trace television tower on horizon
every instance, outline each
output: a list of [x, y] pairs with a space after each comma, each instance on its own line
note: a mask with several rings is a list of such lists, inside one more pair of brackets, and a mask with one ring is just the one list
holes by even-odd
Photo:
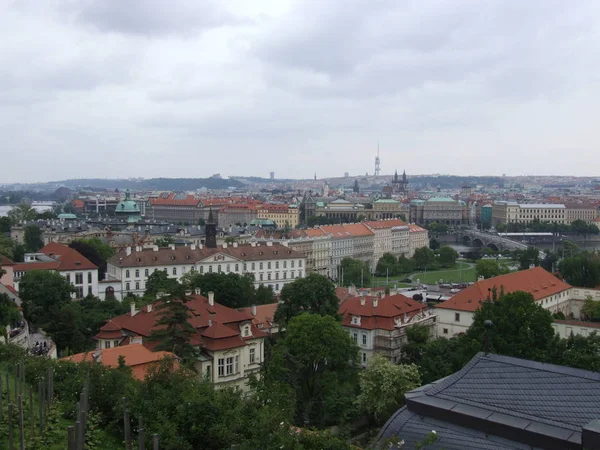
[[377, 155], [375, 159], [375, 171], [374, 173], [377, 178], [380, 174], [380, 165], [379, 146], [379, 142], [378, 140], [377, 149]]

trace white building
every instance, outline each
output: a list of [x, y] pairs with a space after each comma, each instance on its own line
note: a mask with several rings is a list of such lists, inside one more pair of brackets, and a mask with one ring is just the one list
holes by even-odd
[[413, 256], [417, 248], [425, 247], [429, 248], [429, 239], [428, 230], [425, 229], [414, 224], [409, 224], [409, 254], [406, 256], [409, 258]]
[[279, 292], [284, 285], [305, 276], [306, 257], [282, 244], [269, 242], [263, 243], [254, 243], [248, 244], [224, 244], [216, 249], [196, 245], [162, 248], [155, 246], [148, 248], [137, 247], [124, 249], [109, 259], [107, 265], [107, 279], [101, 283], [103, 287], [100, 297], [104, 298], [108, 295], [113, 295], [120, 300], [130, 292], [138, 296], [144, 293], [148, 278], [153, 271], [164, 270], [170, 277], [180, 280], [182, 276], [191, 271], [202, 273], [233, 273], [241, 275], [249, 274], [253, 275], [257, 288], [261, 284], [272, 287], [275, 292]]
[[371, 267], [372, 271], [374, 271], [380, 258], [386, 253], [390, 253], [395, 256], [408, 255], [410, 247], [409, 239], [409, 226], [403, 221], [399, 219], [388, 219], [384, 220], [365, 222], [364, 225], [372, 231], [374, 235], [373, 242], [373, 255]]
[[24, 263], [15, 264], [13, 267], [14, 281], [14, 286], [18, 291], [18, 284], [23, 275], [29, 271], [36, 270], [50, 271], [57, 272], [66, 278], [74, 288], [75, 292], [73, 294], [73, 298], [82, 298], [88, 295], [99, 296], [98, 267], [91, 262], [77, 251], [61, 244], [52, 242], [43, 247], [39, 252], [26, 254]]
[[521, 204], [510, 201], [498, 201], [493, 203], [492, 208], [492, 220], [494, 227], [501, 223], [529, 223], [538, 220], [542, 222], [563, 224], [564, 223], [570, 223], [567, 219], [567, 207], [563, 204]]
[[527, 270], [512, 273], [478, 281], [472, 285], [464, 289], [445, 302], [436, 306], [438, 318], [437, 323], [437, 335], [443, 337], [452, 337], [467, 331], [473, 322], [474, 313], [491, 295], [494, 288], [499, 296], [502, 289], [506, 294], [518, 291], [524, 291], [532, 294], [536, 303], [549, 310], [553, 313], [561, 312], [568, 316], [571, 312], [571, 286], [540, 267], [534, 267]]

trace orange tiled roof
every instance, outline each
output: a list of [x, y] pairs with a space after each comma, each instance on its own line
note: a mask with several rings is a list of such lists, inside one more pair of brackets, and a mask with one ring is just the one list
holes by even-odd
[[119, 357], [123, 356], [127, 366], [132, 368], [134, 378], [143, 380], [147, 372], [151, 367], [162, 359], [167, 357], [176, 358], [174, 354], [164, 351], [152, 352], [141, 344], [131, 344], [123, 346], [106, 349], [99, 349], [88, 352], [73, 355], [60, 359], [64, 361], [78, 362], [99, 362], [105, 366], [110, 367], [118, 367], [119, 363]]
[[148, 201], [152, 205], [162, 205], [169, 206], [167, 205], [188, 206], [197, 206], [202, 202], [193, 195], [188, 195], [184, 198], [179, 199], [175, 199], [177, 194], [171, 193], [166, 197], [162, 197], [152, 198]]
[[407, 226], [406, 222], [405, 222], [400, 219], [388, 219], [390, 220], [372, 221], [365, 222], [365, 225], [375, 229], [383, 229], [395, 227], [400, 226]]
[[331, 234], [331, 238], [346, 238], [366, 236], [372, 236], [374, 233], [370, 230], [362, 223], [357, 223], [355, 224], [327, 225], [320, 227], [325, 233]]
[[415, 224], [409, 224], [409, 231], [412, 232], [423, 232], [427, 231], [427, 230]]
[[[338, 313], [343, 316], [342, 321], [342, 325], [362, 329], [380, 329], [391, 330], [395, 329], [395, 319], [400, 319], [405, 322], [410, 319], [415, 315], [427, 310], [427, 306], [420, 302], [408, 298], [401, 294], [397, 294], [380, 298], [379, 296], [359, 296], [346, 299], [339, 307]], [[356, 325], [352, 324], [352, 316], [361, 316], [361, 325]], [[365, 304], [361, 305], [361, 300], [364, 300]], [[374, 306], [374, 301], [377, 301], [377, 306]]]
[[12, 260], [5, 256], [1, 254], [0, 255], [0, 267], [3, 266], [7, 267], [10, 266], [14, 266], [15, 264]]
[[473, 312], [479, 308], [480, 303], [486, 300], [489, 296], [491, 290], [495, 287], [499, 293], [502, 287], [505, 293], [509, 293], [520, 291], [531, 293], [536, 301], [561, 292], [571, 288], [571, 286], [540, 267], [536, 267], [530, 269], [499, 276], [479, 281], [461, 291], [445, 302], [436, 306], [436, 308], [469, 311]]
[[54, 242], [50, 242], [39, 251], [57, 260], [60, 264], [58, 270], [64, 271], [73, 270], [91, 270], [98, 269], [98, 267], [78, 252], [70, 247]]
[[[260, 329], [266, 329], [271, 328], [274, 324], [273, 322], [274, 316], [278, 306], [278, 303], [272, 303], [270, 304], [256, 305], [256, 314], [251, 321]], [[241, 308], [240, 311], [247, 312], [252, 314], [252, 307], [245, 308]]]

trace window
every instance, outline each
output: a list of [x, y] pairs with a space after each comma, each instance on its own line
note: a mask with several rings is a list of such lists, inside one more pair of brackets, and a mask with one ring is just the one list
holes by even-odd
[[211, 370], [211, 365], [207, 365], [205, 374], [206, 378], [210, 380], [212, 379]]
[[302, 260], [299, 260], [298, 263], [298, 267], [302, 267]]
[[129, 278], [130, 276], [130, 271], [128, 270], [126, 270], [125, 274], [125, 278]]
[[76, 273], [75, 276], [75, 283], [76, 285], [80, 285], [83, 284], [83, 273]]
[[140, 273], [138, 269], [136, 269], [135, 272], [135, 277], [138, 278], [139, 278], [140, 275], [138, 274]]
[[235, 264], [235, 272], [238, 272], [239, 270], [239, 264]]
[[222, 268], [220, 264], [218, 266], [218, 273], [221, 273], [222, 272]]
[[114, 340], [113, 343], [114, 347], [118, 347], [119, 343], [119, 340]]
[[92, 272], [88, 272], [88, 283], [92, 283]]
[[287, 261], [283, 261], [283, 267], [284, 269], [287, 268]]
[[247, 270], [247, 263], [243, 263], [243, 271], [246, 272]]
[[291, 278], [294, 279], [295, 277], [295, 271], [291, 271]]
[[234, 373], [239, 373], [239, 357], [237, 354], [235, 357], [235, 368]]
[[362, 363], [365, 364], [366, 364], [367, 360], [367, 355], [364, 351], [362, 354]]
[[230, 272], [230, 264], [227, 264], [226, 267], [226, 272]]
[[77, 294], [77, 298], [83, 298], [83, 286], [78, 286], [76, 289]]
[[145, 273], [144, 273], [147, 278], [149, 275], [149, 269], [145, 269]]
[[259, 276], [260, 277], [260, 281], [263, 281], [263, 275], [261, 272]]
[[286, 279], [287, 277], [287, 272], [284, 271], [283, 274], [283, 279]]
[[279, 278], [279, 272], [276, 272], [275, 275], [275, 279], [278, 280]]
[[130, 291], [130, 284], [128, 281], [125, 286], [126, 290], [126, 291]]
[[261, 261], [259, 264], [259, 269], [262, 270], [263, 270], [263, 264]]
[[460, 313], [455, 313], [455, 320], [456, 322], [460, 322]]
[[66, 277], [68, 283], [71, 283], [71, 279], [70, 274], [67, 274]]
[[367, 335], [363, 333], [362, 336], [362, 345], [367, 345]]
[[255, 269], [255, 265], [254, 261], [251, 265], [251, 270], [254, 271]]
[[204, 266], [200, 266], [200, 271], [199, 269], [200, 274], [203, 274], [204, 270]]
[[172, 272], [173, 275], [177, 275], [177, 268], [175, 267], [173, 267]]
[[268, 273], [267, 275], [267, 279], [270, 280], [271, 280], [271, 273]]
[[250, 364], [254, 364], [255, 362], [255, 348], [250, 348], [249, 351], [249, 362]]
[[234, 373], [234, 359], [233, 357], [229, 357], [227, 358], [226, 359], [226, 375], [230, 375]]
[[244, 337], [246, 337], [250, 336], [250, 327], [247, 325], [243, 327], [243, 331], [242, 333]]
[[275, 287], [275, 291], [279, 291], [279, 284], [276, 284]]
[[220, 358], [219, 360], [218, 358], [218, 375], [219, 377], [223, 377], [225, 375], [225, 371], [224, 358]]
[[278, 269], [279, 269], [279, 261], [276, 261], [275, 264], [275, 268]]
[[209, 268], [209, 273], [212, 273], [213, 272], [212, 268], [213, 270], [212, 265], [210, 265]]
[[108, 349], [111, 348], [111, 342], [107, 340], [108, 341], [104, 341], [104, 348]]
[[357, 333], [353, 333], [353, 339], [356, 344], [358, 341], [358, 335]]
[[293, 259], [291, 262], [291, 268], [294, 268], [295, 266], [295, 262]]
[[140, 284], [141, 283], [137, 282], [135, 284], [135, 289], [138, 290], [140, 289]]
[[443, 329], [443, 334], [448, 334], [448, 329], [446, 328]]
[[270, 260], [267, 264], [267, 269], [271, 269], [271, 263]]

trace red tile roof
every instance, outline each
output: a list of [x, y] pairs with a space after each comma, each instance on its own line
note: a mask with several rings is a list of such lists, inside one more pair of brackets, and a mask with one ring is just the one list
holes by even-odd
[[272, 304], [257, 305], [255, 306], [256, 310], [256, 315], [252, 315], [252, 307], [242, 308], [239, 310], [245, 313], [250, 313], [252, 316], [252, 323], [262, 330], [271, 328], [275, 325], [273, 321], [275, 313], [278, 307], [278, 303], [270, 303]]
[[[78, 252], [70, 247], [58, 243], [52, 242], [42, 248], [39, 252], [44, 254], [56, 260], [58, 263], [56, 270], [62, 271], [85, 270], [97, 270], [98, 267]], [[44, 269], [42, 265], [51, 263], [40, 262], [42, 263], [36, 263], [18, 264], [20, 270], [33, 270], [37, 269], [42, 270], [52, 270], [52, 266]], [[35, 268], [23, 269], [22, 266], [36, 266]], [[13, 270], [17, 271], [16, 266]]]
[[194, 206], [196, 207], [201, 206], [201, 200], [197, 198], [193, 195], [188, 195], [184, 198], [175, 199], [177, 193], [171, 193], [167, 196], [153, 198], [149, 199], [149, 203], [153, 206]]
[[362, 223], [355, 223], [357, 224], [328, 225], [320, 227], [324, 232], [330, 234], [333, 239], [339, 238], [339, 239], [368, 236], [372, 236], [374, 233]]
[[108, 367], [118, 367], [120, 355], [124, 357], [126, 365], [132, 368], [134, 378], [143, 380], [146, 374], [150, 368], [162, 359], [167, 357], [176, 358], [172, 353], [163, 351], [153, 352], [148, 349], [141, 344], [132, 344], [108, 349], [99, 349], [88, 352], [73, 355], [60, 359], [64, 361], [81, 362], [91, 362], [100, 363]]
[[60, 263], [57, 261], [51, 261], [49, 262], [41, 262], [23, 263], [15, 264], [13, 267], [14, 272], [24, 272], [36, 270], [59, 270]]
[[554, 323], [565, 324], [565, 325], [576, 326], [592, 328], [600, 328], [600, 322], [579, 321], [571, 320], [553, 320]]
[[[244, 322], [252, 323], [253, 317], [250, 312], [232, 309], [215, 302], [211, 305], [206, 297], [199, 295], [191, 295], [186, 305], [190, 311], [189, 323], [198, 331], [190, 343], [208, 348], [215, 348], [224, 344], [215, 343], [222, 340], [228, 345], [246, 345], [240, 335], [239, 325]], [[147, 338], [155, 327], [163, 312], [157, 309], [161, 302], [157, 301], [151, 305], [149, 313], [148, 306], [143, 307], [132, 317], [130, 313], [115, 317], [109, 321], [114, 323], [117, 328]], [[252, 325], [252, 338], [258, 338], [266, 335], [256, 327]], [[110, 329], [114, 326], [108, 324]], [[238, 340], [232, 339], [237, 336]]]
[[518, 291], [524, 291], [532, 294], [536, 301], [561, 292], [571, 288], [571, 286], [540, 267], [536, 267], [530, 269], [499, 276], [479, 281], [461, 291], [448, 300], [436, 306], [436, 308], [469, 311], [474, 311], [478, 309], [481, 302], [485, 301], [489, 297], [491, 289], [496, 288], [499, 294], [502, 286], [505, 293], [510, 293]]
[[[343, 316], [342, 323], [343, 326], [352, 327], [360, 329], [376, 329], [395, 330], [397, 320], [404, 324], [417, 314], [424, 312], [428, 309], [424, 304], [408, 298], [401, 294], [396, 294], [383, 297], [375, 296], [363, 296], [348, 298], [339, 307], [338, 313]], [[361, 316], [361, 325], [352, 324], [352, 316]], [[373, 306], [376, 301], [378, 306]], [[364, 300], [364, 305], [360, 303]]]
[[427, 230], [417, 225], [413, 224], [409, 224], [409, 231], [412, 232], [426, 232]]
[[12, 260], [5, 256], [1, 254], [0, 255], [0, 267], [5, 266], [14, 266], [15, 264]]
[[372, 221], [364, 222], [364, 224], [372, 228], [377, 229], [383, 229], [396, 227], [401, 226], [407, 226], [407, 223], [399, 219], [388, 219], [390, 220]]

